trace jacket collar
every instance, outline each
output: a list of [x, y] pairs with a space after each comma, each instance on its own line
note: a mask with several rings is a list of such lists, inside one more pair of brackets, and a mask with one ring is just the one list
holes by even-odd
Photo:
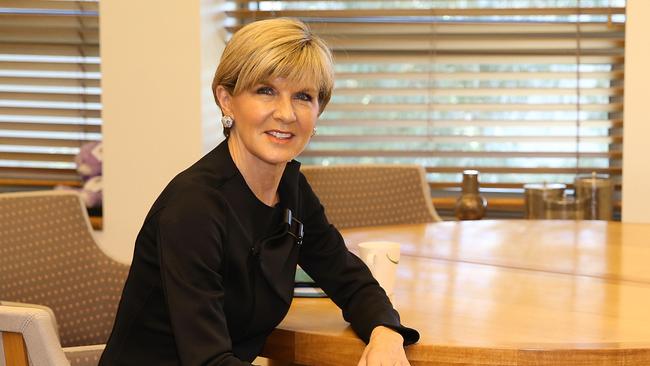
[[[239, 176], [243, 182], [243, 177], [233, 161], [228, 148], [227, 140], [225, 140], [198, 162], [201, 165], [206, 165], [206, 168], [210, 167], [217, 181], [224, 182]], [[300, 164], [297, 160], [292, 160], [287, 163], [279, 184], [278, 191], [280, 198], [280, 204], [283, 208], [291, 210], [295, 217], [298, 206], [298, 192], [300, 169]]]

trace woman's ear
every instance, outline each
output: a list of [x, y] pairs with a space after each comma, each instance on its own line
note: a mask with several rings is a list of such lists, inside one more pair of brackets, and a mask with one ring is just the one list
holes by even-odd
[[219, 102], [223, 115], [227, 115], [233, 117], [232, 110], [233, 112], [232, 105], [232, 96], [224, 86], [218, 85], [216, 88], [216, 96]]

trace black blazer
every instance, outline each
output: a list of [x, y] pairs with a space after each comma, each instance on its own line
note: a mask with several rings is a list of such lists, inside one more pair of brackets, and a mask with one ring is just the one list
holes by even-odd
[[[391, 327], [403, 335], [406, 344], [415, 343], [420, 336], [416, 331], [402, 326], [398, 314], [363, 262], [347, 250], [340, 234], [326, 219], [323, 208], [299, 169], [300, 164], [295, 161], [288, 163], [279, 186], [280, 203], [274, 208], [264, 205], [252, 193], [230, 157], [225, 141], [171, 181], [153, 205], [136, 240], [133, 260], [118, 309], [113, 330], [99, 365], [248, 365], [260, 353], [266, 338], [285, 316], [292, 299], [296, 265], [300, 264], [342, 310], [345, 319], [366, 343], [373, 328], [379, 325]], [[301, 238], [299, 221], [304, 225], [304, 238]]]

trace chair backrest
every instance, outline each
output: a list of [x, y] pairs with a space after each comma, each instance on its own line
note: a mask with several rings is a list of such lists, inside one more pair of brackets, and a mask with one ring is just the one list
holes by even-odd
[[340, 229], [352, 227], [434, 222], [441, 220], [431, 202], [430, 191], [423, 168], [417, 165], [339, 165], [337, 166], [303, 166], [301, 170], [323, 205], [329, 221]]
[[0, 194], [0, 283], [0, 300], [40, 304], [50, 307], [57, 316], [61, 343], [64, 347], [105, 343], [111, 331], [117, 306], [128, 270], [128, 266], [115, 261], [103, 253], [95, 243], [85, 207], [79, 196], [75, 192], [53, 191]]
[[0, 330], [2, 342], [0, 365], [15, 366], [66, 366], [70, 365], [61, 347], [49, 313], [42, 309], [26, 307], [16, 307], [0, 305]]

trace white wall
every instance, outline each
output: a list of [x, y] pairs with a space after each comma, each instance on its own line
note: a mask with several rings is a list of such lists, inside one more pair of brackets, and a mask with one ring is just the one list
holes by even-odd
[[623, 186], [622, 221], [627, 222], [637, 222], [650, 223], [650, 157], [650, 43], [648, 39], [650, 32], [650, 0], [627, 0], [626, 45], [625, 58], [624, 119]]
[[104, 230], [97, 235], [103, 250], [120, 261], [130, 262], [136, 235], [150, 206], [170, 179], [216, 145], [223, 138], [218, 127], [219, 112], [213, 101], [210, 88], [211, 80], [223, 47], [223, 35], [218, 34], [221, 16], [215, 0], [165, 1], [150, 0], [124, 1], [100, 1], [100, 35], [102, 70], [103, 133]]

